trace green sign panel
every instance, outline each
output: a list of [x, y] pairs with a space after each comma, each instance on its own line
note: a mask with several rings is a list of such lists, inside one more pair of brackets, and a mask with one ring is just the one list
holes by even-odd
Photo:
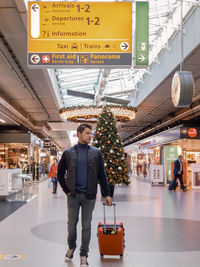
[[135, 59], [135, 65], [138, 66], [148, 66], [149, 62], [149, 3], [147, 2], [136, 2], [136, 35], [135, 52], [136, 50]]
[[166, 146], [166, 155], [165, 153], [166, 157], [166, 163], [167, 179], [167, 183], [169, 183], [172, 179], [172, 173], [170, 173], [174, 170], [171, 170], [171, 162], [175, 161], [177, 159], [178, 155], [178, 153], [177, 146], [172, 146], [168, 145], [170, 146]]

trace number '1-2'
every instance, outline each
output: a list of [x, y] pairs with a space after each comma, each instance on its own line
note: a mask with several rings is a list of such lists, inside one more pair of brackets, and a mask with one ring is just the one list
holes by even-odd
[[99, 17], [94, 17], [96, 18], [92, 19], [88, 17], [89, 18], [86, 18], [88, 26], [89, 24], [90, 26], [93, 22], [94, 25], [100, 25], [100, 21]]
[[79, 3], [76, 7], [78, 8], [78, 12], [81, 12], [82, 9], [84, 12], [90, 12], [90, 11], [89, 8], [90, 10], [90, 5], [89, 4], [85, 4], [84, 7], [81, 7], [81, 5]]

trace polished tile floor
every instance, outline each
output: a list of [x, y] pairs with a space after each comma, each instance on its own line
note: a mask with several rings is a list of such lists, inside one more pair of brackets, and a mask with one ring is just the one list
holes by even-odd
[[[177, 192], [169, 192], [166, 187], [151, 187], [150, 184], [139, 181], [133, 179], [130, 187], [116, 186], [114, 200], [117, 206], [117, 219], [123, 222], [126, 230], [125, 234], [126, 246], [123, 261], [116, 256], [106, 257], [102, 260], [99, 256], [97, 240], [97, 225], [98, 221], [102, 220], [103, 212], [102, 204], [100, 195], [98, 194], [96, 206], [93, 216], [92, 229], [92, 236], [88, 261], [92, 267], [176, 267], [200, 267], [200, 191], [192, 190], [185, 192], [177, 190]], [[51, 189], [48, 189], [47, 180], [38, 185], [38, 196], [17, 210], [9, 216], [0, 222], [0, 267], [74, 267], [79, 266], [79, 256], [78, 249], [76, 250], [73, 262], [69, 263], [64, 263], [64, 256], [66, 252], [67, 213], [66, 198], [63, 192], [59, 189], [56, 197], [52, 196]], [[108, 216], [108, 220], [111, 220], [113, 211], [111, 207], [107, 207], [106, 211]], [[80, 244], [80, 224], [79, 226], [78, 245]]]

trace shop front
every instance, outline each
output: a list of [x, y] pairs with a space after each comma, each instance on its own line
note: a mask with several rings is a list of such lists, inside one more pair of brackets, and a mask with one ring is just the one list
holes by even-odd
[[21, 168], [24, 174], [25, 173], [29, 173], [29, 161], [30, 147], [28, 143], [24, 144], [13, 143], [11, 144], [0, 144], [0, 160], [1, 168], [8, 168], [12, 169], [17, 168]]
[[[125, 147], [125, 152], [127, 149], [128, 153], [137, 153], [137, 158], [136, 171], [137, 177], [144, 179], [146, 174], [147, 179], [152, 181], [153, 177], [156, 172], [157, 166], [161, 166], [163, 170], [163, 184], [169, 184], [170, 181], [173, 180], [173, 174], [174, 162], [180, 154], [183, 156], [183, 181], [185, 185], [189, 185], [193, 188], [200, 188], [200, 127], [186, 127], [181, 125], [160, 133], [151, 137], [132, 144]], [[150, 166], [147, 168], [148, 164]]]
[[182, 126], [180, 136], [181, 134], [181, 139], [179, 142], [180, 147], [181, 145], [183, 158], [185, 159], [187, 170], [187, 184], [189, 184], [192, 188], [196, 189], [200, 189], [200, 127], [183, 127]]
[[142, 141], [136, 144], [125, 147], [125, 150], [127, 154], [131, 156], [131, 160], [130, 164], [133, 175], [139, 179], [145, 180], [147, 181], [151, 181], [151, 166], [154, 165], [159, 165], [161, 160], [160, 151], [160, 147], [153, 146], [151, 145], [155, 145], [154, 139], [150, 141], [146, 142], [146, 141], [142, 142]]
[[137, 151], [136, 164], [136, 171], [137, 177], [148, 180], [150, 179], [150, 167], [151, 165], [154, 161], [154, 150], [150, 148], [146, 148], [144, 149], [140, 149]]
[[39, 181], [40, 173], [40, 152], [42, 148], [42, 140], [33, 134], [29, 132], [6, 132], [0, 134], [0, 167], [7, 169], [21, 169], [23, 174], [28, 174], [32, 173], [33, 181]]

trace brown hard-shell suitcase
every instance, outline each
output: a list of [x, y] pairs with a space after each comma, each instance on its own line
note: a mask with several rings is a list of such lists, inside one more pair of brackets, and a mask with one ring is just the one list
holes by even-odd
[[114, 208], [114, 221], [112, 221], [106, 222], [105, 209], [105, 205], [103, 202], [104, 217], [104, 221], [99, 222], [98, 225], [98, 232], [97, 234], [98, 238], [99, 250], [101, 258], [103, 258], [105, 254], [106, 255], [119, 255], [122, 260], [123, 257], [125, 244], [124, 235], [124, 230], [123, 223], [118, 221], [116, 221], [116, 218], [115, 203], [111, 203]]

